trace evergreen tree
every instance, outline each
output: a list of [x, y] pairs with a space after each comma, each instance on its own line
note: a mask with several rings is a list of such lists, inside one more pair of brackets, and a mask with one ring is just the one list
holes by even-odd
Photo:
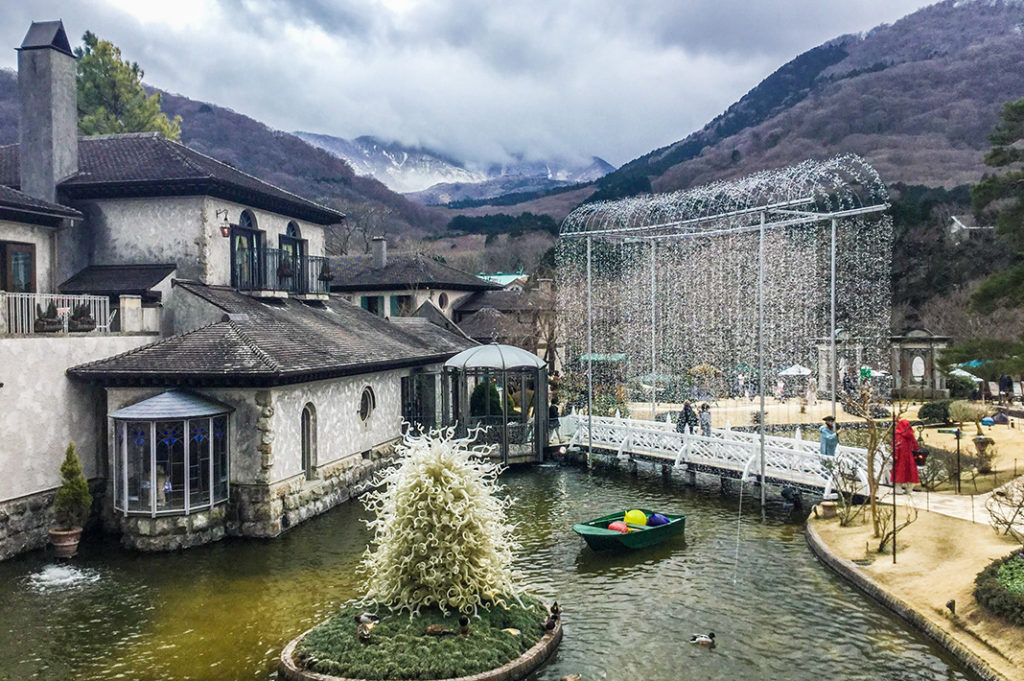
[[123, 61], [119, 48], [88, 31], [83, 36], [84, 46], [76, 48], [79, 121], [79, 133], [89, 135], [155, 131], [174, 141], [180, 138], [180, 115], [170, 119], [161, 111], [161, 94], [147, 95], [142, 85], [143, 71], [137, 63]]
[[92, 497], [78, 457], [75, 451], [74, 444], [70, 442], [66, 450], [65, 458], [60, 467], [62, 483], [55, 496], [54, 503], [54, 510], [58, 525], [63, 529], [69, 529], [82, 525], [87, 518], [92, 504]]
[[1024, 166], [1024, 150], [1019, 143], [1024, 142], [1024, 98], [1004, 104], [999, 122], [989, 140], [993, 146], [984, 158], [986, 165], [1007, 169], [1000, 174], [985, 177], [972, 188], [972, 204], [976, 210], [996, 214], [996, 232], [1003, 237], [1013, 251], [1014, 264], [991, 275], [975, 293], [972, 302], [979, 312], [991, 312], [1000, 306], [1013, 307], [1024, 305]]

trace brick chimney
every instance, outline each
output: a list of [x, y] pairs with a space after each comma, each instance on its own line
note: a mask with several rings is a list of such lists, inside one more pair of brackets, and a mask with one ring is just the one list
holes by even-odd
[[380, 269], [386, 267], [387, 263], [387, 240], [383, 237], [374, 237], [371, 244], [372, 250], [372, 265], [374, 269]]
[[20, 99], [20, 189], [29, 195], [57, 203], [56, 190], [58, 183], [78, 172], [78, 151], [76, 61], [67, 38], [62, 21], [32, 22], [18, 53], [18, 80]]

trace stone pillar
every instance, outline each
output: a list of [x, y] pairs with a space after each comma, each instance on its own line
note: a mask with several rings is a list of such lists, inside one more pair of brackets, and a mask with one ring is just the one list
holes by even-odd
[[120, 327], [122, 332], [129, 333], [138, 333], [143, 331], [143, 316], [141, 296], [137, 295], [126, 295], [120, 295], [119, 304]]

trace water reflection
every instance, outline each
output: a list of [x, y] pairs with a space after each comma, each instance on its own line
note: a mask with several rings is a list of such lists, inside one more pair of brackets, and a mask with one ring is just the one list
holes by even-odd
[[[818, 564], [808, 552], [799, 529], [774, 513], [763, 524], [756, 506], [740, 520], [739, 558], [736, 562], [736, 500], [685, 488], [672, 482], [548, 467], [505, 474], [506, 489], [519, 500], [511, 513], [523, 543], [518, 566], [539, 595], [565, 604], [565, 640], [554, 662], [539, 673], [537, 681], [551, 681], [578, 672], [586, 679], [665, 681], [688, 677], [704, 679], [878, 679], [898, 673], [900, 679], [967, 678], [947, 657], [888, 613], [868, 602]], [[114, 541], [89, 540], [72, 566], [54, 566], [41, 551], [0, 564], [0, 679], [271, 679], [281, 645], [359, 594], [355, 570], [368, 537], [358, 505], [346, 505], [270, 541], [233, 540], [177, 554], [142, 555], [123, 552]], [[630, 505], [688, 513], [686, 536], [649, 550], [621, 555], [594, 553], [570, 531], [572, 523]], [[720, 646], [711, 651], [686, 643], [691, 633], [714, 631]]]

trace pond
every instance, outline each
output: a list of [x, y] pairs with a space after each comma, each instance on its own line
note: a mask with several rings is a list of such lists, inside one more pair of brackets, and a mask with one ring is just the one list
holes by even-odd
[[[545, 466], [504, 474], [504, 485], [519, 499], [513, 513], [522, 541], [519, 566], [537, 594], [565, 606], [565, 638], [556, 658], [537, 675], [538, 681], [553, 681], [573, 672], [585, 679], [677, 681], [683, 668], [691, 679], [878, 679], [898, 673], [902, 680], [971, 679], [944, 651], [834, 576], [811, 556], [802, 537], [803, 524], [774, 508], [764, 522], [755, 503], [738, 520], [736, 499], [688, 488], [675, 481]], [[355, 569], [368, 536], [359, 504], [346, 504], [271, 541], [233, 540], [176, 554], [142, 555], [122, 551], [115, 542], [91, 538], [71, 567], [54, 566], [41, 551], [0, 564], [0, 679], [215, 679], [272, 679], [281, 646], [359, 593]], [[572, 523], [630, 505], [688, 513], [685, 539], [628, 556], [592, 553], [571, 530]], [[686, 643], [691, 633], [715, 631], [719, 646], [712, 651]]]

